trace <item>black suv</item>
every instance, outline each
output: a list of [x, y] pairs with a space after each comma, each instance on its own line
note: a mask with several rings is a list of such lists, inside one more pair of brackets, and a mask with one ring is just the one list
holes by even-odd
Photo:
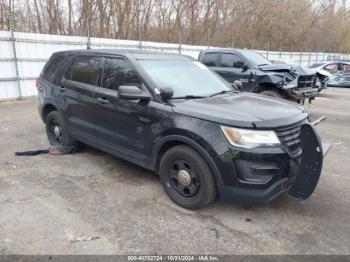
[[318, 94], [319, 88], [317, 85], [317, 76], [313, 71], [300, 65], [296, 66], [292, 66], [287, 64], [274, 64], [263, 56], [253, 51], [244, 49], [209, 49], [200, 52], [198, 60], [219, 74], [225, 79], [230, 82], [238, 80], [242, 83], [241, 91], [259, 93], [266, 95], [292, 100], [303, 104], [307, 98], [310, 103]]
[[290, 196], [300, 200], [306, 199], [312, 194], [320, 176], [323, 156], [319, 139], [308, 119], [308, 113], [299, 105], [270, 97], [247, 93], [240, 93], [222, 78], [194, 59], [180, 55], [141, 51], [119, 50], [77, 50], [55, 53], [49, 60], [37, 82], [39, 93], [39, 112], [45, 124], [49, 141], [53, 145], [69, 146], [78, 141], [100, 149], [127, 160], [159, 174], [165, 190], [171, 199], [182, 207], [193, 209], [202, 207], [213, 201], [218, 194], [225, 200], [243, 202], [268, 202], [283, 192], [288, 191]]

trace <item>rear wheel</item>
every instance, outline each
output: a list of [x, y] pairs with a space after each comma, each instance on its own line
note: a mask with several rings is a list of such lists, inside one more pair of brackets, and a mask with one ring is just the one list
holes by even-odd
[[274, 90], [264, 90], [266, 91], [262, 91], [260, 94], [273, 97], [282, 98], [283, 98], [281, 94], [278, 92]]
[[52, 111], [47, 115], [46, 120], [46, 130], [48, 139], [51, 145], [69, 146], [73, 145], [75, 141], [74, 140], [69, 134], [65, 124], [59, 112], [57, 111]]
[[167, 151], [162, 158], [160, 164], [160, 177], [164, 188], [170, 198], [177, 204], [185, 208], [192, 209], [197, 209], [206, 206], [214, 200], [217, 194], [215, 180], [207, 164], [201, 155], [193, 149], [184, 145], [180, 145], [172, 148]]

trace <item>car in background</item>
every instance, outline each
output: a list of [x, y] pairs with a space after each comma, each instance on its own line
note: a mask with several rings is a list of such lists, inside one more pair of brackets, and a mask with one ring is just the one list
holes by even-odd
[[198, 60], [210, 68], [231, 83], [238, 80], [242, 83], [241, 91], [257, 93], [292, 100], [303, 104], [306, 99], [310, 102], [318, 96], [317, 77], [309, 68], [300, 66], [297, 70], [290, 65], [286, 64], [274, 64], [263, 56], [251, 50], [243, 49], [209, 49], [200, 52]]
[[219, 193], [223, 200], [250, 203], [271, 201], [284, 192], [288, 192], [289, 196], [298, 200], [304, 200], [310, 197], [314, 190], [321, 174], [323, 157], [322, 146], [318, 135], [310, 121], [309, 115], [305, 108], [299, 105], [270, 97], [249, 93], [239, 92], [206, 66], [190, 57], [174, 54], [136, 50], [75, 50], [58, 52], [52, 55], [36, 82], [39, 94], [39, 112], [46, 127], [48, 139], [52, 145], [71, 146], [77, 141], [87, 144], [136, 164], [160, 175], [160, 179], [167, 194], [176, 204], [189, 209], [200, 208], [212, 202]]
[[315, 70], [317, 69], [321, 69], [325, 70], [334, 75], [345, 73], [343, 74], [350, 74], [350, 62], [342, 61], [329, 61], [327, 62], [322, 62], [316, 63], [310, 66], [310, 68]]
[[314, 64], [309, 67], [313, 70], [318, 71], [322, 70], [326, 71], [332, 75], [333, 76], [329, 77], [328, 86], [343, 87], [350, 87], [349, 81], [350, 69], [350, 62], [348, 62], [343, 60], [341, 61], [334, 61], [322, 62]]
[[350, 74], [341, 74], [343, 75], [336, 76], [328, 82], [328, 86], [339, 87], [345, 87], [349, 88], [350, 86]]

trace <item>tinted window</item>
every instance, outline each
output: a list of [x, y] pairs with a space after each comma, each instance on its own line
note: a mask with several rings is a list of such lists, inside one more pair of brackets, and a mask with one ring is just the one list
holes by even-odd
[[234, 63], [238, 62], [243, 63], [243, 60], [238, 56], [234, 54], [223, 53], [222, 55], [221, 64], [222, 67], [234, 67]]
[[70, 68], [66, 75], [66, 79], [74, 81], [88, 84], [97, 86], [99, 77], [101, 71], [101, 67], [102, 59], [97, 57], [78, 57], [74, 62]]
[[136, 86], [141, 87], [141, 81], [137, 74], [135, 70], [133, 70], [131, 66], [128, 62], [123, 59], [113, 58], [106, 58], [105, 63], [103, 77], [103, 82], [102, 87], [113, 90], [117, 91], [120, 86], [125, 85], [132, 85]]
[[45, 79], [46, 79], [51, 82], [56, 82], [55, 80], [57, 76], [62, 69], [65, 63], [63, 61], [63, 56], [61, 55], [55, 55], [51, 57], [46, 67], [43, 75]]
[[203, 57], [202, 63], [208, 66], [216, 66], [216, 64], [218, 53], [205, 53]]

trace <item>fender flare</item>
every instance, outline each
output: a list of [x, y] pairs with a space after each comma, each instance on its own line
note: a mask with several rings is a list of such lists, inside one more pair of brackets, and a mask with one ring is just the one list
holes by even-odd
[[181, 143], [189, 146], [196, 150], [205, 160], [208, 164], [210, 169], [213, 173], [215, 177], [217, 185], [222, 185], [223, 183], [220, 173], [220, 172], [217, 166], [212, 158], [209, 154], [202, 146], [192, 139], [182, 135], [168, 135], [164, 137], [163, 137], [158, 140], [153, 148], [151, 155], [152, 163], [152, 168], [157, 174], [158, 172], [158, 158], [160, 161], [160, 156], [158, 155], [162, 147], [168, 142], [179, 142]]
[[66, 120], [65, 115], [62, 110], [62, 109], [56, 102], [56, 101], [49, 99], [51, 100], [46, 101], [46, 103], [42, 105], [41, 111], [40, 113], [42, 117], [43, 122], [45, 123], [44, 116], [43, 114], [46, 107], [47, 108], [49, 106], [53, 106], [61, 115], [62, 116], [64, 121], [67, 123], [67, 118]]

